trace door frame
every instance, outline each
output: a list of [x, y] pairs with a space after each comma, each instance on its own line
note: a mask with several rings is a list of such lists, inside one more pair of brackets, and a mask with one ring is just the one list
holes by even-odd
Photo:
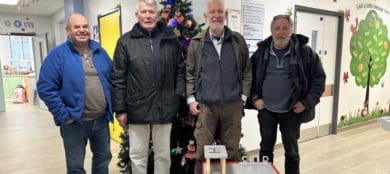
[[332, 134], [336, 134], [337, 132], [337, 116], [338, 112], [339, 92], [340, 81], [341, 67], [341, 62], [343, 37], [344, 19], [344, 14], [341, 12], [328, 11], [326, 10], [308, 7], [305, 6], [295, 5], [294, 22], [294, 31], [296, 31], [297, 21], [297, 12], [304, 12], [322, 15], [326, 15], [333, 16], [337, 17], [338, 21], [337, 36], [336, 55], [335, 66], [335, 72], [333, 94], [334, 92], [333, 99], [333, 105], [331, 128], [330, 133]]
[[3, 82], [2, 77], [3, 79], [2, 70], [2, 65], [3, 67], [1, 60], [0, 61], [0, 112], [6, 112], [5, 99], [4, 93], [3, 90], [4, 90], [3, 87]]

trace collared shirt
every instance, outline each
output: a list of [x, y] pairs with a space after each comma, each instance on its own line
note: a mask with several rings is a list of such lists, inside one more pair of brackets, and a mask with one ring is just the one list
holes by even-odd
[[218, 54], [218, 58], [221, 59], [221, 52], [224, 35], [224, 31], [222, 34], [220, 38], [219, 39], [214, 36], [213, 35], [210, 30], [209, 32], [210, 38]]

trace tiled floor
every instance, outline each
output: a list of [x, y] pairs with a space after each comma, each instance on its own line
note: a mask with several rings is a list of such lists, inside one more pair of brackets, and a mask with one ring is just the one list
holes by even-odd
[[[46, 111], [27, 104], [7, 104], [7, 112], [0, 112], [0, 174], [56, 174], [65, 173], [65, 162], [62, 141], [59, 135], [59, 129], [54, 124], [52, 120], [52, 116]], [[375, 122], [369, 124], [341, 132], [336, 135], [331, 135], [300, 143], [301, 161], [301, 174], [390, 174], [390, 133], [382, 129], [379, 123]], [[110, 166], [110, 173], [115, 174], [119, 173], [120, 168], [116, 167], [119, 144], [113, 140], [111, 145], [112, 149], [113, 159]], [[282, 174], [284, 174], [283, 167], [284, 158], [282, 149], [277, 149], [275, 159], [275, 164]], [[87, 152], [87, 157], [85, 163], [86, 169], [90, 174], [91, 157], [91, 153]]]
[[[384, 130], [377, 121], [371, 121], [370, 123], [344, 131], [340, 131], [337, 135], [331, 135], [299, 143], [301, 162], [301, 174], [390, 174], [390, 132]], [[282, 174], [284, 173], [284, 162], [283, 149], [278, 149], [278, 154], [275, 160], [275, 164]]]
[[[54, 123], [50, 113], [35, 106], [27, 104], [11, 104], [7, 103], [6, 112], [0, 112], [0, 174], [65, 174], [65, 157], [61, 138], [59, 132], [59, 128]], [[110, 173], [115, 174], [119, 174], [121, 169], [116, 166], [118, 159], [119, 142], [111, 141], [111, 146], [113, 158], [110, 164]], [[91, 158], [92, 156], [89, 150], [87, 150], [85, 165], [86, 172], [90, 174]]]

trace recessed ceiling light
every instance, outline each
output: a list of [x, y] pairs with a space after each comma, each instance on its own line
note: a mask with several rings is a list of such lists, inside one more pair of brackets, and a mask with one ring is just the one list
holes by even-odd
[[19, 1], [20, 0], [0, 0], [0, 5], [16, 5]]

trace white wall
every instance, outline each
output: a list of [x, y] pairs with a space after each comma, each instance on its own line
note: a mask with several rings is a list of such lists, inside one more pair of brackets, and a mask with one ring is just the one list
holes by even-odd
[[33, 32], [37, 33], [38, 34], [43, 34], [47, 32], [50, 32], [51, 26], [50, 27], [49, 17], [35, 16], [27, 15], [17, 15], [1, 14], [0, 12], [0, 34], [6, 34], [10, 32], [22, 33]]
[[60, 44], [66, 40], [66, 33], [64, 24], [66, 19], [65, 18], [65, 11], [63, 7], [61, 10], [60, 10], [56, 13], [50, 18], [52, 27], [51, 32], [52, 35], [51, 36], [49, 40], [49, 50], [55, 46]]
[[135, 5], [137, 1], [135, 0], [97, 0], [95, 1], [84, 1], [85, 3], [85, 8], [84, 12], [87, 17], [90, 21], [90, 25], [91, 27], [97, 25], [98, 25], [97, 16], [106, 12], [109, 11], [114, 8], [119, 4], [120, 4], [121, 8], [121, 16], [122, 34], [130, 30], [133, 25], [136, 21], [135, 14]]
[[[388, 12], [390, 9], [390, 1], [384, 0], [377, 0], [365, 1], [361, 0], [357, 1], [346, 1], [332, 2], [331, 0], [325, 1], [299, 0], [265, 0], [264, 5], [265, 9], [264, 30], [263, 28], [264, 38], [270, 35], [270, 30], [269, 26], [273, 16], [280, 14], [287, 14], [290, 9], [293, 15], [294, 13], [294, 6], [297, 5], [326, 10], [335, 12], [350, 9], [350, 17], [348, 22], [345, 18], [344, 21], [344, 25], [341, 70], [342, 74], [335, 78], [340, 78], [340, 91], [338, 112], [337, 116], [339, 121], [341, 115], [345, 115], [349, 113], [356, 113], [358, 109], [362, 108], [365, 95], [365, 88], [356, 85], [354, 77], [351, 75], [349, 66], [351, 59], [351, 55], [349, 51], [349, 45], [352, 34], [350, 30], [351, 25], [354, 25], [354, 18], [356, 17], [360, 20], [364, 19], [368, 11], [374, 8], [362, 8], [357, 5], [364, 4], [371, 4], [388, 11], [377, 11], [378, 15], [382, 18], [384, 24], [390, 29], [390, 16]], [[250, 111], [246, 111], [246, 117], [243, 118], [242, 124], [244, 136], [240, 142], [248, 149], [246, 150], [251, 150], [259, 148], [259, 143], [260, 137], [258, 132], [259, 128], [257, 124], [256, 112]], [[389, 69], [381, 79], [385, 86], [377, 85], [370, 89], [370, 109], [378, 103], [381, 108], [388, 108], [388, 103], [390, 99], [390, 93], [387, 92], [390, 90], [390, 72]], [[348, 83], [343, 84], [343, 72], [349, 72], [349, 78]], [[389, 65], [390, 60], [386, 59]], [[310, 26], [310, 21], [306, 24]], [[281, 142], [279, 137], [277, 142]]]
[[[350, 31], [350, 27], [355, 25], [355, 18], [358, 18], [359, 21], [363, 20], [366, 16], [368, 11], [374, 8], [362, 8], [357, 5], [364, 4], [373, 4], [383, 8], [388, 12], [382, 11], [376, 11], [379, 17], [382, 18], [383, 24], [386, 25], [388, 30], [390, 29], [390, 13], [389, 15], [390, 7], [390, 1], [380, 0], [382, 1], [376, 0], [378, 1], [370, 1], [368, 2], [360, 1], [353, 3], [353, 6], [349, 7], [351, 11], [349, 21], [344, 20], [345, 24], [343, 46], [342, 58], [341, 73], [339, 77], [341, 81], [340, 88], [340, 94], [338, 118], [342, 115], [355, 114], [358, 109], [362, 109], [363, 104], [365, 97], [365, 93], [366, 89], [356, 85], [355, 79], [351, 74], [349, 65], [351, 60], [350, 47], [350, 40], [352, 36], [352, 32]], [[380, 84], [373, 86], [375, 87], [370, 88], [370, 94], [369, 103], [370, 109], [378, 103], [381, 108], [388, 108], [387, 102], [390, 98], [388, 91], [390, 90], [390, 83], [389, 79], [390, 75], [390, 71], [388, 69], [380, 81], [384, 84], [383, 88]], [[343, 84], [343, 72], [349, 72], [349, 76], [348, 83]], [[388, 66], [390, 61], [387, 57], [387, 64]]]
[[[0, 49], [1, 47], [0, 56], [0, 60], [2, 65], [10, 65], [11, 51], [10, 40], [8, 35], [0, 35]], [[1, 67], [0, 67], [1, 69], [3, 68]]]

